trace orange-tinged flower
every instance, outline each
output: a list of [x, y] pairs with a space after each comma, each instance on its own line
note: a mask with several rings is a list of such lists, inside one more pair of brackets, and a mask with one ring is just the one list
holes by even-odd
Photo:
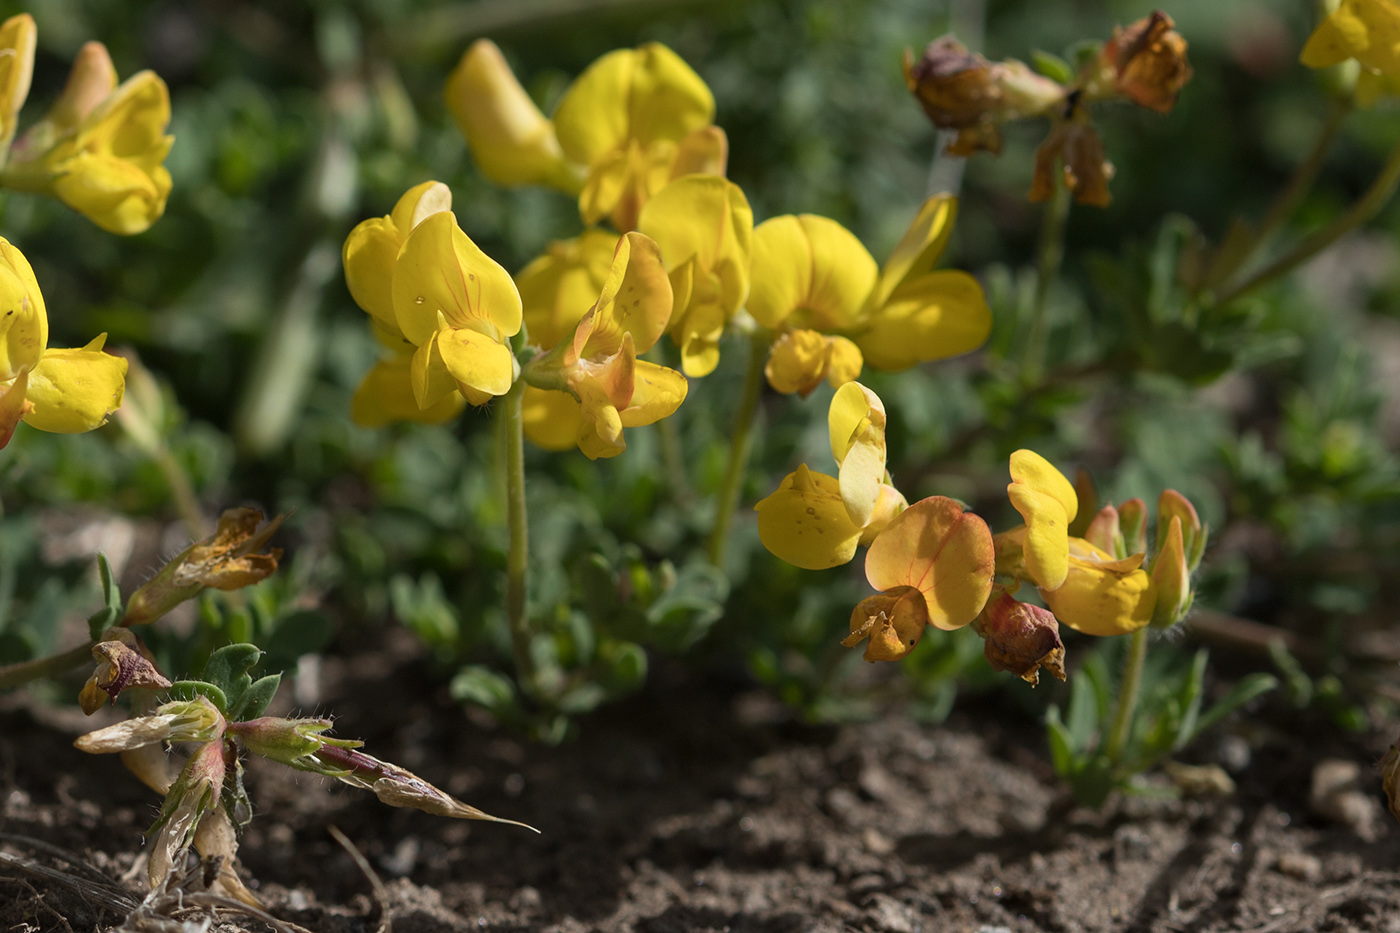
[[1157, 596], [1156, 589], [1148, 574], [1141, 567], [1144, 556], [1140, 553], [1119, 561], [1080, 538], [1070, 538], [1067, 576], [1057, 589], [1040, 588], [1040, 595], [1059, 621], [1086, 634], [1104, 636], [1128, 633], [1147, 625], [1152, 619]]
[[1193, 75], [1187, 57], [1187, 42], [1175, 29], [1171, 17], [1161, 11], [1154, 11], [1151, 15], [1124, 27], [1115, 27], [1112, 38], [1104, 45], [1101, 55], [1103, 61], [1113, 70], [1115, 90], [1140, 106], [1167, 114], [1173, 107], [1180, 91]]

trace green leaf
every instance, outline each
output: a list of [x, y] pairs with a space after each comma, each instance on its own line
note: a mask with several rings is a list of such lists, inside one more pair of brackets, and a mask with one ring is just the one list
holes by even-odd
[[1199, 734], [1221, 720], [1235, 710], [1261, 695], [1275, 689], [1279, 684], [1278, 679], [1272, 675], [1264, 673], [1255, 673], [1244, 678], [1219, 701], [1200, 717], [1194, 734]]
[[1179, 697], [1181, 715], [1171, 747], [1173, 751], [1181, 751], [1196, 735], [1203, 695], [1204, 674], [1209, 652], [1204, 648], [1197, 651], [1188, 675], [1184, 680]]
[[224, 691], [214, 684], [204, 681], [182, 680], [174, 682], [169, 690], [169, 695], [172, 700], [192, 700], [199, 696], [203, 696], [210, 700], [221, 712], [227, 715], [229, 707], [229, 701]]
[[1062, 722], [1058, 706], [1051, 705], [1046, 713], [1045, 720], [1047, 736], [1052, 762], [1056, 772], [1062, 779], [1069, 780], [1077, 770], [1077, 759], [1070, 734]]
[[262, 716], [280, 685], [281, 673], [263, 676], [250, 684], [229, 712], [229, 717], [237, 721], [251, 720]]
[[1074, 73], [1070, 65], [1062, 58], [1044, 50], [1036, 49], [1031, 51], [1031, 63], [1035, 71], [1061, 84], [1068, 84], [1073, 81]]
[[1071, 695], [1067, 712], [1067, 730], [1071, 745], [1077, 756], [1083, 755], [1089, 748], [1100, 723], [1101, 712], [1099, 706], [1099, 701], [1091, 681], [1084, 677], [1076, 677], [1071, 684]]
[[222, 647], [213, 652], [205, 665], [201, 675], [205, 681], [219, 688], [231, 703], [237, 704], [253, 681], [248, 671], [257, 664], [263, 653], [256, 645], [241, 643]]
[[452, 696], [460, 702], [478, 705], [498, 715], [514, 709], [516, 705], [515, 687], [507, 678], [487, 668], [475, 665], [462, 668], [451, 682], [450, 689]]
[[97, 558], [99, 572], [104, 598], [105, 608], [114, 611], [120, 616], [124, 608], [119, 585], [104, 554], [98, 553]]
[[95, 641], [100, 639], [101, 635], [121, 618], [121, 610], [114, 610], [109, 606], [105, 606], [88, 618], [90, 637]]

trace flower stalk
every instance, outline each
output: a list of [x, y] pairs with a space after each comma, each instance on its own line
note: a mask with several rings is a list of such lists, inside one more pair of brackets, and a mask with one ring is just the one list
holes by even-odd
[[1038, 383], [1044, 370], [1045, 344], [1047, 337], [1046, 307], [1050, 290], [1058, 274], [1064, 256], [1064, 243], [1071, 198], [1071, 190], [1056, 174], [1054, 178], [1054, 188], [1044, 210], [1037, 249], [1036, 282], [1026, 343], [1022, 349], [1022, 375], [1024, 384], [1033, 385]]
[[1105, 749], [1106, 756], [1111, 766], [1116, 767], [1120, 762], [1132, 728], [1146, 656], [1148, 637], [1148, 628], [1139, 628], [1131, 634], [1128, 655], [1120, 685], [1117, 708]]
[[710, 563], [719, 568], [723, 567], [730, 527], [737, 507], [752, 446], [753, 427], [765, 377], [765, 370], [770, 344], [770, 336], [761, 332], [757, 332], [750, 337], [750, 356], [742, 397], [735, 417], [730, 446], [730, 457], [723, 482], [717, 495], [714, 522], [707, 546], [707, 553]]
[[525, 693], [533, 693], [535, 686], [535, 673], [531, 649], [532, 634], [529, 621], [527, 599], [528, 559], [528, 520], [525, 493], [523, 414], [523, 399], [526, 382], [523, 378], [517, 380], [503, 399], [501, 424], [497, 439], [502, 446], [505, 471], [508, 535], [506, 610], [517, 677]]

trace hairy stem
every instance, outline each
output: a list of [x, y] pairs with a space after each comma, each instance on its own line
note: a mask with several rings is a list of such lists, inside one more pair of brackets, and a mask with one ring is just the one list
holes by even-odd
[[1120, 684], [1117, 709], [1105, 749], [1105, 753], [1111, 765], [1115, 766], [1119, 763], [1130, 734], [1137, 703], [1148, 643], [1148, 628], [1144, 626], [1132, 633], [1129, 648], [1129, 652]]
[[88, 642], [61, 653], [0, 667], [0, 690], [12, 689], [33, 680], [62, 674], [80, 665], [85, 661], [92, 662], [92, 654], [93, 642]]
[[771, 341], [766, 334], [759, 333], [751, 336], [749, 365], [740, 405], [736, 413], [731, 439], [729, 460], [723, 483], [717, 495], [714, 522], [707, 546], [707, 554], [711, 564], [722, 569], [733, 515], [738, 505], [752, 444], [752, 430], [765, 376], [764, 371]]
[[1305, 239], [1272, 263], [1233, 286], [1227, 286], [1215, 296], [1214, 303], [1220, 306], [1288, 273], [1326, 248], [1347, 233], [1374, 217], [1390, 199], [1400, 181], [1400, 143], [1392, 150], [1381, 170], [1366, 193], [1344, 213], [1330, 224]]
[[1044, 210], [1037, 248], [1036, 279], [1032, 310], [1026, 342], [1022, 349], [1022, 381], [1027, 384], [1035, 384], [1040, 378], [1045, 364], [1045, 344], [1047, 337], [1046, 307], [1050, 290], [1056, 278], [1063, 259], [1065, 233], [1070, 206], [1071, 191], [1057, 175], [1053, 193]]
[[523, 398], [525, 381], [518, 378], [502, 402], [502, 419], [498, 440], [504, 449], [504, 459], [509, 543], [507, 562], [506, 610], [517, 678], [524, 692], [531, 695], [535, 688], [535, 673], [530, 647], [532, 642], [527, 602], [528, 548], [528, 524], [526, 507], [523, 430]]

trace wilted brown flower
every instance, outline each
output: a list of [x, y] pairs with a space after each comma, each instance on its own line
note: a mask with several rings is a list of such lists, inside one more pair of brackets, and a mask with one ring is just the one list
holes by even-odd
[[1087, 117], [1077, 117], [1054, 125], [1046, 139], [1037, 150], [1032, 185], [1027, 199], [1033, 203], [1048, 202], [1055, 188], [1055, 169], [1058, 161], [1063, 160], [1063, 179], [1066, 186], [1073, 194], [1076, 202], [1104, 207], [1112, 200], [1106, 184], [1113, 174], [1113, 166], [1106, 160], [1102, 142]]
[[107, 702], [114, 702], [122, 691], [129, 688], [167, 689], [172, 683], [157, 670], [152, 660], [143, 653], [134, 635], [125, 628], [113, 628], [104, 634], [104, 638], [93, 646], [92, 653], [98, 664], [80, 693], [80, 706], [89, 716]]
[[1180, 91], [1193, 74], [1187, 58], [1187, 44], [1184, 38], [1174, 30], [1174, 23], [1170, 16], [1160, 10], [1125, 27], [1116, 27], [1113, 36], [1104, 46], [1101, 54], [1103, 63], [1114, 70], [1116, 90], [1141, 106], [1163, 113], [1170, 112]]
[[160, 816], [152, 828], [151, 851], [147, 866], [148, 879], [152, 889], [158, 888], [172, 871], [180, 854], [192, 844], [200, 824], [206, 817], [218, 809], [227, 769], [223, 739], [221, 730], [216, 736], [196, 749], [167, 794]]
[[254, 508], [235, 508], [224, 512], [213, 535], [192, 545], [166, 565], [155, 577], [140, 588], [129, 601], [123, 625], [151, 623], [207, 587], [225, 590], [234, 590], [257, 583], [276, 571], [282, 551], [273, 547], [265, 553], [257, 553], [281, 524], [281, 515], [263, 525], [264, 513]]
[[851, 634], [840, 643], [846, 647], [853, 647], [864, 639], [869, 638], [863, 657], [867, 661], [897, 661], [908, 655], [918, 643], [929, 620], [927, 604], [922, 592], [914, 586], [897, 586], [862, 600], [853, 611], [850, 622]]
[[990, 600], [974, 623], [975, 629], [985, 639], [984, 654], [994, 669], [1013, 673], [1034, 686], [1038, 684], [1039, 672], [1042, 668], [1063, 682], [1066, 678], [1064, 667], [1064, 647], [1058, 633], [1058, 623], [1053, 614], [1046, 609], [1017, 601], [1007, 592]]
[[1390, 812], [1396, 819], [1400, 821], [1400, 744], [1393, 744], [1380, 763], [1383, 779], [1383, 788], [1387, 797]]
[[907, 85], [936, 127], [959, 130], [958, 138], [949, 146], [949, 152], [958, 155], [969, 155], [977, 151], [999, 152], [1001, 147], [999, 124], [1007, 121], [1045, 113], [1063, 102], [1067, 90], [1057, 82], [1035, 73], [1019, 61], [990, 62], [980, 55], [971, 52], [949, 34], [931, 42], [916, 63], [911, 52], [905, 51], [904, 70]]

